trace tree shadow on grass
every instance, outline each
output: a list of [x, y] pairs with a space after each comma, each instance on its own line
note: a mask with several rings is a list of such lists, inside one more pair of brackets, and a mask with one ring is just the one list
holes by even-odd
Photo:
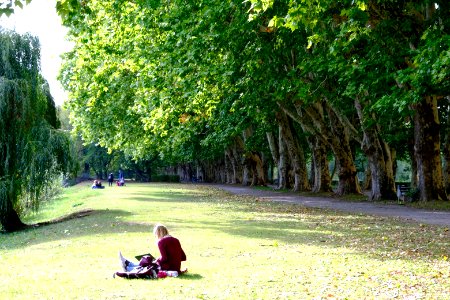
[[63, 222], [68, 221], [74, 219], [81, 218], [92, 215], [93, 214], [97, 212], [97, 213], [100, 211], [96, 211], [92, 209], [85, 209], [80, 211], [79, 211], [51, 220], [28, 225], [27, 224], [28, 228], [35, 228]]
[[113, 210], [105, 209], [103, 210], [82, 210], [56, 219], [29, 225], [26, 230], [2, 234], [0, 248], [7, 249], [17, 249], [30, 246], [57, 240], [69, 240], [84, 236], [104, 235], [117, 233], [118, 234], [138, 232], [149, 233], [151, 225], [144, 223], [134, 223], [128, 222], [122, 219], [132, 214], [132, 213], [122, 210]]
[[187, 280], [199, 280], [203, 279], [203, 276], [197, 273], [188, 273], [190, 272], [183, 274], [182, 275], [177, 277], [178, 279]]
[[237, 205], [231, 209], [252, 214], [246, 219], [235, 218], [232, 222], [218, 223], [213, 221], [196, 223], [178, 219], [171, 221], [186, 227], [191, 227], [193, 231], [202, 229], [206, 227], [232, 235], [241, 236], [251, 239], [262, 239], [268, 241], [260, 244], [261, 247], [272, 247], [277, 241], [287, 244], [292, 244], [351, 249], [365, 255], [382, 260], [394, 258], [407, 260], [420, 259], [439, 259], [448, 254], [448, 241], [449, 233], [442, 228], [430, 225], [425, 225], [392, 218], [353, 213], [340, 212], [323, 209], [302, 207], [302, 205], [274, 203], [268, 207], [264, 203], [253, 205]]
[[[203, 276], [197, 273], [188, 273], [177, 276], [175, 279], [178, 280], [186, 280], [190, 281], [195, 280], [199, 280], [203, 279]], [[145, 280], [149, 278], [134, 278], [130, 277], [130, 278], [125, 277], [121, 277], [124, 279], [133, 280]], [[118, 275], [117, 277], [113, 277], [115, 278], [119, 278]]]
[[206, 199], [202, 193], [182, 192], [172, 192], [174, 191], [166, 192], [158, 192], [152, 191], [150, 194], [142, 192], [135, 192], [128, 194], [129, 199], [137, 201], [150, 202], [181, 203], [179, 204], [186, 203], [211, 203], [211, 199]]
[[[40, 227], [47, 226], [53, 224], [55, 224], [75, 219], [84, 217], [89, 216], [95, 213], [96, 211], [92, 209], [83, 209], [85, 210], [78, 211], [52, 220], [46, 221], [30, 224], [25, 224], [25, 226], [19, 231], [25, 231], [30, 229], [34, 229]], [[0, 229], [0, 234], [10, 234], [14, 232], [9, 232], [1, 230]]]

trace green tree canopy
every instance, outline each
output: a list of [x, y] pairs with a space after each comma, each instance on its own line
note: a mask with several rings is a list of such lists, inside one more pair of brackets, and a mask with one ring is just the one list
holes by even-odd
[[[395, 197], [394, 167], [396, 154], [408, 155], [420, 171], [440, 168], [439, 149], [432, 153], [427, 153], [423, 137], [429, 135], [439, 146], [439, 128], [436, 111], [444, 106], [434, 103], [448, 96], [448, 1], [319, 0], [285, 1], [260, 0], [138, 1], [59, 1], [57, 8], [65, 24], [71, 28], [69, 35], [76, 47], [66, 55], [61, 77], [70, 94], [69, 106], [72, 113], [73, 124], [87, 142], [94, 142], [110, 149], [121, 149], [128, 155], [139, 157], [158, 155], [176, 164], [198, 160], [216, 160], [218, 168], [235, 168], [246, 165], [246, 157], [266, 156], [269, 142], [273, 163], [287, 160], [287, 173], [293, 174], [296, 188], [307, 189], [305, 156], [320, 150], [322, 170], [315, 170], [328, 174], [326, 152], [332, 152], [339, 168], [339, 194], [360, 192], [355, 164], [356, 146], [370, 162], [372, 189], [371, 199]], [[422, 199], [443, 199], [441, 175], [435, 178], [429, 173], [418, 174]], [[284, 159], [277, 159], [277, 146]]]

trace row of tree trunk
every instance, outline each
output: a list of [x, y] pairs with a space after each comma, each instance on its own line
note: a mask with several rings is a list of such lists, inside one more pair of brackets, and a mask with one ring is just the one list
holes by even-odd
[[[383, 199], [396, 199], [395, 173], [396, 163], [396, 151], [382, 138], [380, 126], [361, 126], [367, 121], [362, 113], [364, 108], [362, 102], [356, 99], [354, 104], [360, 126], [358, 131], [348, 119], [326, 101], [305, 105], [300, 101], [294, 102], [289, 106], [280, 103], [276, 113], [277, 131], [265, 133], [272, 158], [268, 159], [261, 152], [245, 151], [245, 141], [252, 133], [251, 127], [236, 137], [232, 146], [225, 150], [223, 158], [218, 161], [201, 163], [205, 181], [247, 185], [267, 185], [269, 166], [276, 165], [278, 172], [277, 188], [282, 189], [290, 188], [294, 191], [332, 192], [332, 176], [329, 169], [328, 153], [332, 153], [338, 170], [338, 184], [334, 192], [338, 195], [363, 193], [358, 179], [352, 142], [357, 142], [367, 160], [369, 171], [367, 175], [370, 180], [366, 186], [370, 189], [369, 200], [376, 201]], [[447, 190], [450, 186], [450, 159], [449, 132], [448, 127], [443, 138], [445, 147], [441, 150], [441, 139], [436, 97], [428, 97], [415, 106], [413, 141], [409, 145], [412, 169], [412, 188], [417, 189], [419, 193], [419, 200], [425, 201], [436, 200], [448, 200]], [[305, 134], [309, 149], [301, 148], [299, 127]], [[311, 154], [311, 170], [308, 176], [305, 153], [307, 149]]]

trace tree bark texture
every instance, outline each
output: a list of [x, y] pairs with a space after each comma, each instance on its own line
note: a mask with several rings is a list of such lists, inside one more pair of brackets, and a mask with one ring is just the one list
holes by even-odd
[[297, 138], [294, 133], [293, 129], [289, 122], [287, 115], [281, 110], [277, 112], [276, 117], [281, 129], [281, 134], [286, 145], [286, 147], [294, 173], [294, 184], [293, 191], [310, 191], [310, 186], [308, 180], [307, 170], [303, 150], [299, 145]]
[[[273, 132], [266, 132], [266, 136], [271, 155], [274, 165], [277, 166], [277, 172], [278, 172], [277, 177], [278, 183], [280, 178], [278, 166], [280, 157], [279, 152], [277, 140], [275, 137]], [[272, 184], [274, 179], [274, 178], [270, 177], [272, 178]]]
[[229, 160], [227, 156], [226, 151], [224, 151], [224, 158], [223, 156], [224, 163], [225, 179], [225, 183], [229, 183], [230, 174], [231, 172], [231, 168]]
[[361, 190], [357, 176], [357, 173], [349, 141], [349, 136], [341, 122], [339, 120], [334, 111], [325, 103], [327, 114], [330, 121], [331, 132], [330, 133], [332, 148], [339, 166], [339, 174], [338, 172], [339, 180], [338, 187], [336, 191], [336, 195], [341, 195], [354, 193], [361, 194]]
[[446, 127], [444, 131], [444, 139], [443, 137], [444, 143], [443, 149], [444, 165], [444, 186], [446, 190], [447, 194], [450, 194], [450, 95], [447, 99], [448, 103], [447, 114]]
[[[248, 168], [249, 174], [252, 177], [250, 185], [252, 186], [259, 185], [266, 185], [266, 178], [263, 161], [262, 160], [260, 154], [255, 151], [247, 151], [244, 155], [245, 166]], [[243, 136], [242, 148], [244, 148], [245, 143], [248, 138], [253, 134], [253, 130], [250, 127], [243, 131], [242, 137]]]
[[290, 187], [288, 181], [288, 162], [289, 160], [286, 148], [286, 145], [283, 139], [281, 125], [279, 125], [278, 139], [279, 151], [278, 171], [279, 175], [278, 185], [278, 189], [285, 189]]
[[[294, 102], [295, 112], [291, 111], [280, 105], [283, 109], [283, 111], [301, 126], [303, 131], [310, 133], [311, 135], [308, 142], [312, 153], [311, 176], [312, 178], [313, 192], [327, 192], [332, 191], [331, 183], [332, 179], [329, 171], [329, 167], [327, 157], [327, 151], [328, 147], [327, 140], [320, 132], [321, 128], [315, 128], [314, 122], [308, 114], [303, 112], [303, 108], [301, 102]], [[323, 114], [318, 113], [323, 117]]]
[[225, 152], [226, 154], [225, 159], [226, 157], [226, 161], [229, 161], [227, 168], [227, 183], [234, 184], [236, 184], [236, 161], [231, 149], [229, 147]]
[[394, 184], [395, 186], [395, 182], [398, 166], [397, 155], [397, 151], [396, 149], [391, 147], [390, 149], [392, 164], [392, 171], [394, 179]]
[[357, 100], [355, 100], [355, 107], [357, 111], [363, 131], [363, 138], [361, 148], [365, 154], [368, 160], [371, 173], [371, 191], [369, 197], [369, 201], [378, 201], [382, 199], [389, 199], [393, 200], [396, 199], [395, 181], [394, 179], [392, 159], [389, 146], [383, 141], [376, 127], [374, 126], [370, 127], [366, 126], [366, 122], [361, 103]]
[[419, 103], [415, 105], [414, 128], [414, 145], [418, 174], [418, 186], [420, 193], [419, 199], [422, 201], [441, 200], [448, 200], [444, 185], [442, 167], [440, 153], [440, 127], [437, 109], [437, 96], [428, 96]]
[[22, 222], [18, 214], [14, 208], [9, 197], [8, 197], [5, 203], [3, 204], [5, 209], [0, 214], [0, 222], [5, 232], [11, 232], [18, 231], [23, 229], [28, 226]]
[[267, 131], [266, 136], [273, 161], [274, 161], [275, 165], [278, 165], [279, 158], [279, 154], [277, 142], [273, 132], [268, 132]]
[[250, 162], [246, 159], [245, 146], [245, 138], [246, 134], [251, 134], [247, 132], [250, 130], [248, 129], [242, 133], [243, 139], [239, 136], [235, 139], [237, 147], [242, 150], [241, 160], [242, 172], [242, 185], [245, 186], [251, 185], [253, 177], [252, 176], [252, 166], [248, 163]]
[[365, 169], [365, 177], [362, 188], [364, 190], [370, 190], [371, 188], [372, 183], [371, 174], [371, 170], [370, 165], [367, 165]]
[[245, 186], [251, 185], [250, 174], [251, 172], [248, 165], [244, 165], [243, 170], [242, 185]]
[[415, 150], [414, 141], [410, 141], [412, 142], [408, 143], [408, 152], [411, 162], [411, 182], [410, 186], [413, 188], [417, 188], [418, 186], [418, 181], [417, 162], [415, 152]]
[[237, 183], [242, 183], [242, 171], [243, 173], [242, 166], [242, 153], [244, 149], [239, 148], [239, 147], [238, 143], [235, 142], [232, 148], [232, 152], [235, 162], [236, 171], [234, 175], [236, 176], [235, 181]]
[[249, 158], [251, 159], [253, 167], [253, 179], [252, 184], [255, 185], [263, 186], [267, 185], [266, 171], [265, 170], [263, 160], [260, 154], [256, 152], [250, 152], [249, 154]]
[[327, 156], [327, 148], [325, 143], [320, 139], [315, 136], [311, 136], [309, 139], [312, 152], [312, 163], [313, 167], [311, 173], [313, 177], [313, 185], [312, 192], [318, 193], [321, 192], [332, 192], [331, 178]]
[[204, 171], [204, 177], [205, 175], [204, 181], [206, 182], [221, 183], [225, 183], [226, 176], [225, 175], [225, 162], [222, 160], [216, 160], [218, 161], [204, 163], [203, 167]]
[[[335, 113], [325, 102], [320, 103], [318, 102], [304, 108], [305, 113], [312, 121], [318, 135], [323, 141], [325, 144], [330, 146], [335, 157], [335, 170], [337, 167], [339, 179], [338, 186], [335, 192], [339, 196], [350, 193], [361, 193], [360, 186], [356, 174], [357, 174], [349, 141], [349, 136], [344, 127]], [[325, 121], [325, 110], [328, 116], [328, 121]], [[300, 105], [297, 102], [296, 107], [298, 111]]]

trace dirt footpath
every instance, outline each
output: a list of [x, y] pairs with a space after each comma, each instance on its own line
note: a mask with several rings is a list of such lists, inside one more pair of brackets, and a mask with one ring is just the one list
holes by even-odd
[[407, 207], [401, 205], [389, 204], [385, 204], [373, 202], [351, 202], [332, 198], [318, 197], [307, 197], [301, 196], [295, 193], [287, 192], [271, 191], [259, 190], [244, 186], [236, 185], [213, 185], [214, 187], [219, 188], [234, 194], [255, 196], [264, 199], [274, 201], [296, 203], [309, 207], [322, 208], [350, 212], [363, 213], [367, 214], [393, 217], [397, 217], [422, 223], [450, 227], [450, 212], [436, 211], [432, 211]]

